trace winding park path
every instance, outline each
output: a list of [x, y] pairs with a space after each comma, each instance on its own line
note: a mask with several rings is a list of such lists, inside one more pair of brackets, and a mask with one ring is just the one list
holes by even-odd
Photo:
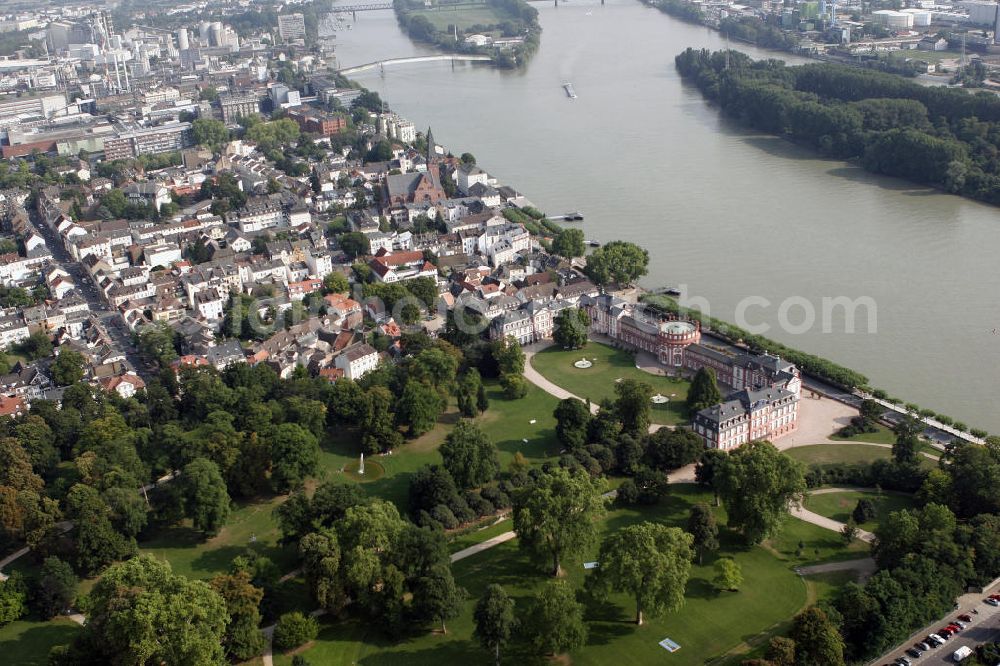
[[[574, 398], [586, 402], [587, 401], [550, 381], [533, 368], [531, 361], [535, 354], [553, 345], [553, 343], [539, 342], [523, 347], [525, 358], [524, 377], [533, 384], [547, 393], [561, 400], [570, 398]], [[672, 429], [672, 426], [660, 424], [651, 424], [648, 429], [651, 434], [665, 427]], [[590, 412], [596, 415], [599, 411], [599, 405], [590, 402]]]

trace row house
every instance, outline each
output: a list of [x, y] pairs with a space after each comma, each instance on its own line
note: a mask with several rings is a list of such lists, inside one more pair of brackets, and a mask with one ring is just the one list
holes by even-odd
[[380, 359], [378, 352], [372, 347], [365, 343], [360, 343], [344, 350], [335, 360], [335, 367], [343, 371], [343, 377], [356, 381], [369, 372], [377, 369]]

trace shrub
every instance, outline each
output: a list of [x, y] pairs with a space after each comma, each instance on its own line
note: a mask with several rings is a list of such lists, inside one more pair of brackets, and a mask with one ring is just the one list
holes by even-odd
[[275, 649], [282, 651], [288, 651], [316, 638], [318, 631], [318, 623], [314, 618], [305, 616], [300, 612], [296, 611], [284, 614], [280, 617], [275, 627], [272, 641]]

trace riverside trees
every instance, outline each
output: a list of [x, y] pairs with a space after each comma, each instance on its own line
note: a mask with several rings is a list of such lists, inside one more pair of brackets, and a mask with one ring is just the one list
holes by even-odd
[[712, 53], [689, 49], [677, 56], [675, 65], [682, 76], [696, 82], [706, 97], [719, 103], [723, 111], [738, 116], [742, 122], [760, 130], [789, 137], [833, 157], [858, 159], [865, 169], [939, 187], [950, 192], [1000, 205], [1000, 166], [993, 157], [1000, 128], [1000, 102], [995, 96], [920, 85], [894, 75], [831, 64], [814, 64], [792, 68], [772, 60], [754, 62], [742, 53]]

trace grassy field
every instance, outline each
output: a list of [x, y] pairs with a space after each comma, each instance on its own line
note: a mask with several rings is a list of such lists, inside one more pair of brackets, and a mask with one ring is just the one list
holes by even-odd
[[[671, 399], [668, 403], [661, 405], [652, 405], [652, 422], [661, 424], [674, 425], [688, 422], [685, 402], [690, 383], [685, 380], [653, 375], [636, 368], [633, 354], [591, 340], [582, 350], [565, 351], [556, 347], [551, 347], [533, 356], [531, 363], [536, 370], [550, 381], [578, 396], [596, 403], [608, 398], [614, 399], [616, 380], [620, 378], [632, 378], [648, 383], [653, 389], [654, 394], [659, 393]], [[577, 368], [572, 364], [584, 357], [593, 361], [593, 367], [586, 369]]]
[[410, 16], [422, 16], [428, 19], [438, 31], [447, 32], [453, 24], [460, 30], [465, 30], [471, 26], [480, 25], [489, 26], [512, 20], [511, 16], [498, 8], [483, 3], [474, 5], [465, 4], [455, 7], [438, 7], [409, 11]]
[[892, 430], [881, 424], [876, 424], [877, 431], [873, 433], [861, 433], [848, 437], [842, 437], [836, 434], [832, 435], [830, 439], [847, 442], [862, 442], [884, 444], [893, 444], [896, 437]]
[[[157, 532], [140, 543], [141, 551], [170, 562], [173, 571], [194, 579], [207, 579], [218, 573], [227, 571], [233, 559], [250, 548], [272, 560], [282, 572], [293, 569], [296, 563], [296, 555], [293, 549], [281, 547], [277, 542], [281, 534], [271, 512], [286, 498], [280, 497], [267, 500], [247, 503], [236, 508], [219, 534], [206, 540], [186, 522]], [[256, 537], [252, 544], [251, 537]]]
[[[812, 598], [805, 582], [791, 570], [801, 562], [780, 551], [784, 544], [805, 540], [809, 546], [806, 559], [814, 560], [812, 545], [818, 549], [818, 560], [857, 556], [863, 545], [844, 547], [837, 535], [791, 518], [778, 538], [762, 547], [743, 548], [735, 534], [722, 529], [722, 554], [733, 556], [741, 566], [746, 583], [738, 593], [718, 593], [710, 583], [715, 555], [707, 557], [703, 566], [694, 565], [687, 589], [686, 604], [680, 611], [650, 620], [641, 628], [632, 624], [634, 602], [622, 595], [614, 595], [605, 603], [586, 601], [590, 637], [586, 646], [570, 655], [573, 665], [646, 664], [668, 659], [668, 654], [657, 643], [667, 636], [687, 648], [669, 655], [669, 662], [684, 665], [702, 664], [714, 656], [764, 641]], [[462, 616], [448, 623], [449, 633], [431, 632], [410, 636], [394, 643], [379, 633], [375, 627], [360, 621], [324, 623], [319, 639], [303, 653], [313, 663], [347, 666], [351, 664], [401, 664], [484, 663], [489, 657], [472, 637], [472, 612], [475, 602], [488, 583], [499, 582], [522, 605], [547, 578], [542, 567], [529, 560], [512, 541], [456, 563], [453, 567], [458, 582], [469, 592]], [[711, 501], [710, 496], [693, 485], [676, 485], [661, 506], [610, 510], [602, 529], [609, 533], [645, 519], [682, 527], [692, 504]], [[581, 563], [596, 556], [596, 549], [579, 560], [566, 563], [567, 579], [580, 588], [586, 576]], [[551, 663], [514, 650], [506, 655], [507, 662]], [[288, 666], [292, 661], [289, 655], [276, 655], [277, 666]], [[823, 595], [832, 589], [833, 582], [820, 581]], [[724, 524], [724, 510], [715, 510]]]
[[849, 464], [866, 463], [879, 459], [887, 459], [891, 457], [891, 449], [860, 444], [820, 444], [792, 448], [784, 451], [791, 457], [807, 464], [822, 464], [845, 463]]
[[0, 663], [21, 666], [46, 666], [48, 662], [48, 654], [52, 647], [70, 643], [82, 627], [67, 618], [59, 617], [49, 621], [32, 620], [28, 618], [16, 621], [0, 628]]
[[860, 499], [869, 499], [876, 505], [876, 518], [858, 525], [863, 529], [871, 531], [877, 526], [880, 519], [891, 512], [915, 507], [917, 503], [911, 494], [884, 491], [880, 492], [874, 491], [847, 491], [832, 493], [826, 493], [809, 495], [804, 502], [806, 508], [813, 512], [840, 522], [846, 522]]
[[[889, 459], [892, 454], [891, 448], [858, 443], [846, 443], [844, 444], [823, 444], [794, 447], [785, 451], [790, 457], [799, 460], [808, 465], [815, 464], [859, 464], [868, 463], [880, 459]], [[922, 441], [917, 448], [918, 453], [927, 453], [934, 456], [939, 456], [942, 452]], [[929, 468], [935, 466], [936, 462], [924, 455], [920, 455], [919, 459], [922, 466]]]
[[456, 537], [449, 542], [449, 548], [450, 552], [454, 553], [469, 547], [483, 542], [491, 538], [512, 530], [513, 526], [512, 520], [508, 518], [481, 528], [473, 530], [469, 532]]

